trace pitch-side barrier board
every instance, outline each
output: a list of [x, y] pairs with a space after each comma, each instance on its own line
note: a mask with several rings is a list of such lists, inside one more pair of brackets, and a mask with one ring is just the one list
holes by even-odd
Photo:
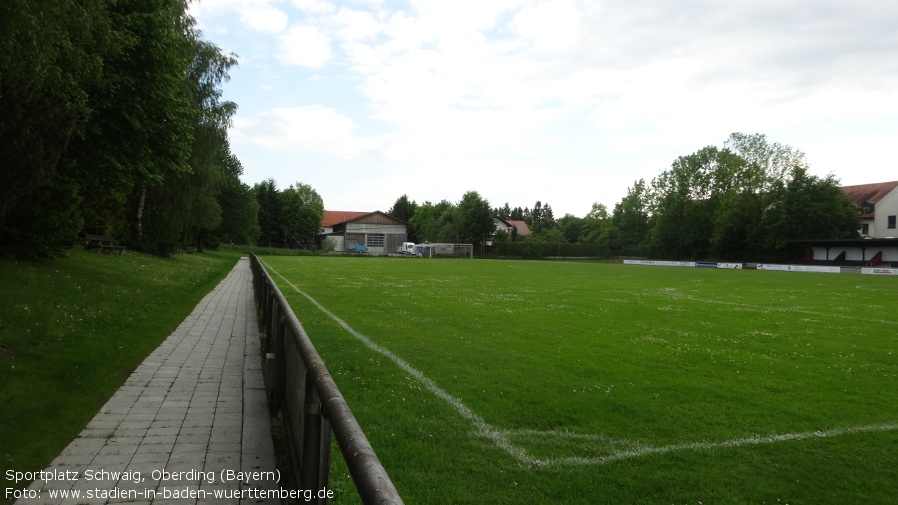
[[[624, 260], [624, 264], [632, 265], [653, 266], [687, 267], [700, 268], [737, 269], [743, 269], [745, 264], [739, 263], [713, 262], [694, 262], [651, 260]], [[827, 273], [843, 273], [842, 267], [828, 266], [800, 265], [776, 264], [757, 264], [756, 270], [804, 272]], [[893, 268], [875, 267], [864, 267], [860, 269], [860, 274], [875, 275], [898, 275], [898, 269]], [[856, 273], [857, 269], [851, 270]]]

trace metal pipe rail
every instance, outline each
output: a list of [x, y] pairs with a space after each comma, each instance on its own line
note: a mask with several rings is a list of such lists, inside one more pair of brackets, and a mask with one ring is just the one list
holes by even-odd
[[[328, 486], [330, 468], [330, 434], [334, 435], [362, 501], [366, 505], [398, 505], [404, 504], [393, 484], [305, 331], [281, 292], [256, 255], [250, 254], [257, 305], [261, 311], [265, 327], [263, 346], [266, 356], [265, 377], [270, 409], [273, 414], [282, 413], [297, 485], [303, 490], [321, 490]], [[326, 498], [319, 498], [318, 503], [326, 503]]]

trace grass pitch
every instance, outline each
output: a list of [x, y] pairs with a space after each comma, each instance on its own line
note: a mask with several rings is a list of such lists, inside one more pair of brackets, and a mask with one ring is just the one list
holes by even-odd
[[[895, 279], [871, 276], [643, 267], [594, 263], [301, 257], [263, 259], [306, 328], [406, 503], [888, 503], [898, 495], [898, 309]], [[356, 500], [337, 453], [332, 480], [342, 504]]]

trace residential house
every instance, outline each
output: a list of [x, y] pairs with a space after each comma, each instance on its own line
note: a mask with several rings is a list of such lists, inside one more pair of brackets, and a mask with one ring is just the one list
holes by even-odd
[[497, 231], [506, 231], [511, 236], [517, 236], [522, 237], [531, 235], [531, 232], [525, 221], [494, 218], [495, 220]]
[[891, 182], [846, 186], [841, 188], [854, 202], [861, 213], [862, 224], [859, 231], [861, 236], [875, 238], [898, 237], [898, 224], [896, 220], [898, 214], [898, 181]]

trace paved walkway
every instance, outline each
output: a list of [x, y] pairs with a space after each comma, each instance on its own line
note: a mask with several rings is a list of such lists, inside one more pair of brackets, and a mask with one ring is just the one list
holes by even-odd
[[274, 454], [262, 374], [259, 339], [252, 289], [252, 277], [248, 258], [242, 258], [226, 278], [198, 304], [182, 324], [143, 362], [86, 427], [48, 467], [43, 480], [35, 480], [29, 489], [38, 497], [18, 499], [16, 505], [60, 504], [65, 505], [128, 502], [149, 504], [230, 503], [275, 504], [280, 500], [260, 499], [258, 490], [277, 489]]

